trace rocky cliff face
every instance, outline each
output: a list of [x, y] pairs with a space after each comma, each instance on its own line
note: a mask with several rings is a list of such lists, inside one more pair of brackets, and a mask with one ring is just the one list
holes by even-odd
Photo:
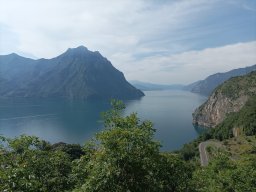
[[0, 82], [0, 96], [5, 97], [26, 97], [39, 98], [43, 97], [48, 98], [88, 99], [108, 99], [112, 98], [121, 99], [134, 99], [142, 97], [144, 94], [127, 82], [122, 72], [118, 71], [111, 63], [98, 52], [89, 51], [86, 47], [80, 46], [80, 47], [69, 49], [64, 53], [52, 59], [45, 59], [33, 60], [21, 57], [15, 54], [4, 56], [0, 56], [0, 73], [1, 77]]
[[193, 122], [194, 124], [206, 127], [214, 127], [223, 121], [229, 113], [234, 112], [238, 112], [245, 104], [251, 96], [256, 95], [256, 72], [253, 72], [244, 76], [232, 78], [221, 85], [216, 89], [205, 103], [195, 110], [193, 114]]
[[209, 98], [206, 103], [204, 103], [201, 107], [197, 108], [193, 114], [193, 123], [199, 125], [206, 127], [214, 127], [223, 121], [228, 113], [234, 112], [238, 112], [244, 105], [247, 101], [249, 97], [245, 95], [240, 97], [237, 99], [233, 100], [227, 97], [221, 93], [213, 93]]

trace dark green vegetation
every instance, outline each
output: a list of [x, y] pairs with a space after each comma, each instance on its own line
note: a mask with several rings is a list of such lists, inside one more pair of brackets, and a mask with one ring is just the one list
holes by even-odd
[[254, 153], [245, 153], [239, 161], [231, 161], [227, 155], [220, 153], [213, 159], [208, 167], [202, 168], [196, 163], [192, 161], [183, 161], [179, 153], [164, 153], [160, 152], [160, 144], [153, 138], [155, 130], [153, 128], [151, 122], [145, 121], [141, 122], [135, 113], [133, 113], [125, 117], [120, 116], [125, 105], [117, 101], [112, 102], [113, 109], [103, 114], [104, 120], [105, 130], [97, 134], [95, 138], [83, 146], [60, 143], [52, 145], [35, 137], [27, 136], [22, 136], [18, 138], [12, 139], [1, 138], [2, 144], [0, 150], [0, 191], [62, 191], [84, 191], [88, 192], [95, 191], [102, 191], [109, 192], [116, 191], [121, 192], [125, 191], [138, 192], [151, 191], [155, 192], [198, 191], [256, 191], [256, 158]]
[[1, 146], [1, 153], [0, 160], [1, 164], [0, 171], [0, 191], [63, 191], [66, 189], [71, 189], [73, 184], [69, 180], [69, 176], [72, 169], [70, 161], [70, 157], [65, 153], [59, 150], [55, 151], [51, 150], [51, 146], [45, 142], [41, 141], [37, 138], [28, 136], [20, 136], [22, 137], [11, 140], [3, 138], [2, 137], [2, 141], [4, 141], [5, 147]]
[[231, 78], [227, 81], [216, 88], [216, 94], [221, 93], [228, 98], [232, 99], [232, 100], [236, 99], [240, 96], [243, 95], [248, 96], [250, 97], [255, 95], [256, 90], [256, 71], [255, 71], [243, 76], [240, 76]]
[[[237, 137], [220, 142], [215, 140], [208, 141], [209, 144], [207, 148], [208, 157], [211, 163], [204, 171], [200, 170], [195, 172], [195, 176], [200, 172], [201, 182], [197, 183], [199, 188], [201, 187], [200, 191], [206, 191], [207, 188], [210, 191], [255, 191], [255, 156], [256, 139], [255, 135], [253, 136], [241, 136], [243, 135]], [[206, 178], [208, 179], [203, 179], [203, 177]], [[207, 184], [209, 186], [206, 188]]]
[[226, 140], [234, 137], [234, 131], [238, 131], [237, 135], [248, 136], [252, 136], [256, 135], [256, 96], [252, 96], [247, 102], [245, 105], [239, 112], [231, 113], [225, 118], [223, 122], [218, 125], [214, 128], [208, 129], [206, 129], [204, 133], [197, 138], [197, 139], [189, 143], [184, 145], [182, 149], [179, 151], [183, 158], [186, 160], [195, 159], [193, 158], [199, 157], [198, 146], [200, 142], [205, 141], [210, 139], [214, 139], [225, 142]]
[[113, 109], [104, 114], [104, 122], [106, 129], [96, 135], [95, 139], [85, 145], [82, 149], [75, 145], [66, 145], [62, 143], [52, 145], [35, 137], [27, 136], [21, 136], [20, 138], [10, 139], [2, 138], [0, 166], [0, 191], [69, 191], [73, 190], [78, 191], [184, 191], [189, 189], [189, 181], [192, 176], [192, 168], [175, 154], [164, 154], [160, 152], [160, 144], [152, 138], [155, 132], [150, 121], [140, 122], [136, 114], [132, 114], [126, 117], [121, 117], [121, 113], [124, 105], [118, 102], [113, 102]]
[[249, 73], [256, 70], [256, 65], [253, 65], [253, 66], [242, 68], [236, 69], [223, 73], [218, 73], [210, 76], [203, 80], [195, 82], [191, 84], [186, 86], [184, 89], [195, 93], [199, 93], [203, 95], [209, 95], [213, 92], [215, 88], [223, 83], [232, 77], [241, 76]]
[[219, 154], [206, 168], [198, 169], [194, 172], [193, 177], [193, 183], [195, 191], [210, 192], [243, 192], [245, 191], [252, 192], [256, 190], [256, 159], [255, 155], [251, 155], [245, 156], [240, 160], [235, 161], [229, 159], [226, 155]]
[[[216, 89], [213, 95], [224, 95], [224, 98], [227, 98], [232, 101], [238, 98], [247, 99], [247, 101], [243, 107], [237, 112], [233, 112], [228, 114], [221, 123], [214, 128], [205, 129], [205, 132], [195, 140], [185, 145], [179, 152], [184, 160], [191, 160], [198, 161], [199, 156], [198, 147], [199, 143], [207, 140], [212, 139], [223, 141], [223, 146], [226, 146], [227, 139], [233, 138], [235, 134], [242, 137], [252, 136], [256, 136], [256, 86], [256, 72], [252, 72], [246, 76], [236, 77], [232, 78], [221, 85]], [[218, 98], [213, 104], [208, 106], [216, 107]], [[199, 112], [203, 110], [205, 103], [199, 107]], [[251, 143], [250, 150], [256, 147], [255, 145]], [[233, 110], [236, 106], [231, 106], [231, 110]], [[218, 112], [223, 109], [218, 108]], [[236, 146], [240, 145], [237, 142], [235, 145]], [[228, 156], [233, 153], [228, 152]], [[251, 152], [246, 152], [245, 154], [250, 153]], [[208, 114], [212, 115], [211, 113]]]
[[239, 136], [239, 137], [221, 141], [223, 142], [211, 140], [212, 143], [218, 143], [220, 147], [216, 147], [215, 145], [207, 147], [208, 158], [210, 159], [210, 164], [206, 167], [198, 168], [199, 161], [200, 161], [199, 157], [198, 146], [200, 142], [208, 140], [211, 135], [210, 133], [205, 133], [197, 139], [190, 143], [185, 145], [179, 152], [179, 153], [186, 161], [193, 162], [196, 166], [193, 173], [192, 182], [191, 186], [193, 186], [195, 191], [209, 192], [227, 192], [232, 191], [230, 192], [240, 191], [238, 192], [248, 191], [252, 192], [256, 190], [256, 135], [250, 136]]
[[[223, 100], [222, 105], [226, 102], [223, 97], [230, 101], [236, 100], [239, 102], [234, 102], [235, 105], [231, 106], [231, 111], [238, 106], [242, 101], [246, 101], [243, 107], [237, 112], [232, 112], [227, 115], [222, 122], [218, 124], [215, 128], [210, 129], [203, 134], [197, 139], [190, 143], [185, 145], [179, 152], [183, 158], [183, 159], [198, 162], [199, 160], [198, 146], [200, 142], [209, 140], [210, 139], [216, 139], [222, 141], [221, 143], [216, 141], [221, 146], [217, 148], [208, 147], [207, 150], [210, 157], [210, 164], [206, 168], [195, 170], [193, 177], [193, 183], [195, 178], [197, 178], [196, 183], [194, 183], [196, 191], [256, 191], [256, 151], [256, 141], [255, 143], [256, 128], [256, 72], [252, 72], [245, 76], [232, 78], [218, 87], [213, 94], [212, 102], [208, 106], [216, 107], [217, 100], [213, 97], [223, 95], [219, 98]], [[221, 103], [217, 110], [226, 110], [221, 108]], [[202, 111], [203, 105], [198, 109]], [[206, 118], [211, 117], [212, 113], [208, 113], [211, 114]]]
[[208, 138], [216, 139], [221, 140], [232, 138], [234, 134], [234, 131], [238, 131], [240, 135], [243, 134], [248, 136], [256, 134], [256, 76], [256, 72], [252, 72], [245, 76], [238, 77], [232, 78], [218, 87], [216, 90], [216, 94], [220, 93], [224, 95], [232, 100], [244, 97], [248, 98], [245, 104], [238, 112], [234, 112], [227, 114], [226, 118], [219, 124], [208, 132]]
[[194, 124], [211, 128], [216, 128], [215, 131], [221, 129], [225, 132], [218, 134], [217, 132], [214, 137], [220, 137], [217, 139], [229, 138], [232, 133], [232, 128], [238, 128], [244, 131], [247, 135], [251, 132], [255, 132], [255, 114], [256, 80], [256, 70], [246, 75], [232, 78], [228, 80], [224, 83], [217, 87], [205, 103], [195, 110], [193, 114], [193, 122]]
[[15, 98], [19, 97], [40, 98], [57, 98], [80, 99], [96, 98], [105, 99], [113, 98], [128, 99], [141, 98], [144, 94], [127, 82], [122, 72], [118, 71], [111, 63], [98, 52], [93, 52], [82, 46], [73, 49], [69, 49], [64, 53], [52, 59], [40, 59], [36, 60], [25, 58], [15, 54], [0, 56], [0, 83], [1, 87], [0, 92], [0, 97], [6, 97]]
[[215, 128], [210, 131], [211, 138], [214, 138], [220, 140], [227, 139], [233, 137], [233, 128], [237, 128], [238, 131], [239, 129], [241, 134], [242, 133], [248, 136], [256, 134], [256, 96], [252, 96], [247, 102], [243, 108], [238, 112], [229, 114], [225, 120]]

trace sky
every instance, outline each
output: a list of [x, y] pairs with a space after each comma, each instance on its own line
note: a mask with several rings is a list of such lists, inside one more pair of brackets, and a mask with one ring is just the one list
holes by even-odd
[[52, 58], [62, 53], [68, 49], [82, 45], [93, 51], [98, 51], [112, 63], [118, 69], [123, 72], [127, 80], [137, 80], [147, 82], [165, 84], [187, 84], [204, 78], [215, 73], [256, 64], [256, 0], [251, 0], [0, 0], [0, 55], [10, 54], [14, 52], [25, 57], [36, 58]]

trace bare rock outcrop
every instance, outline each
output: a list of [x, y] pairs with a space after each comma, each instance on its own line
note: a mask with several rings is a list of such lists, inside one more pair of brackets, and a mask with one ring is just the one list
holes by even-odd
[[205, 103], [195, 110], [193, 114], [193, 123], [200, 126], [207, 127], [214, 127], [223, 121], [229, 113], [238, 112], [245, 104], [251, 96], [256, 94], [256, 72], [251, 72], [250, 74], [243, 76], [232, 78], [221, 85], [215, 89], [215, 90]]

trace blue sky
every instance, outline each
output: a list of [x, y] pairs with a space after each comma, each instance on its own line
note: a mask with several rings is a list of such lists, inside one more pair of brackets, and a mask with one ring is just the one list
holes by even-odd
[[250, 0], [158, 0], [111, 0], [107, 1], [101, 0], [12, 0], [0, 0], [0, 54], [6, 54], [14, 52], [28, 57], [45, 58], [50, 58], [62, 53], [68, 48], [83, 45], [93, 51], [98, 50], [111, 61], [114, 66], [123, 72], [128, 80], [137, 80], [164, 84], [177, 83], [189, 83], [217, 72], [223, 72], [235, 68], [248, 66], [256, 63], [256, 0]]

